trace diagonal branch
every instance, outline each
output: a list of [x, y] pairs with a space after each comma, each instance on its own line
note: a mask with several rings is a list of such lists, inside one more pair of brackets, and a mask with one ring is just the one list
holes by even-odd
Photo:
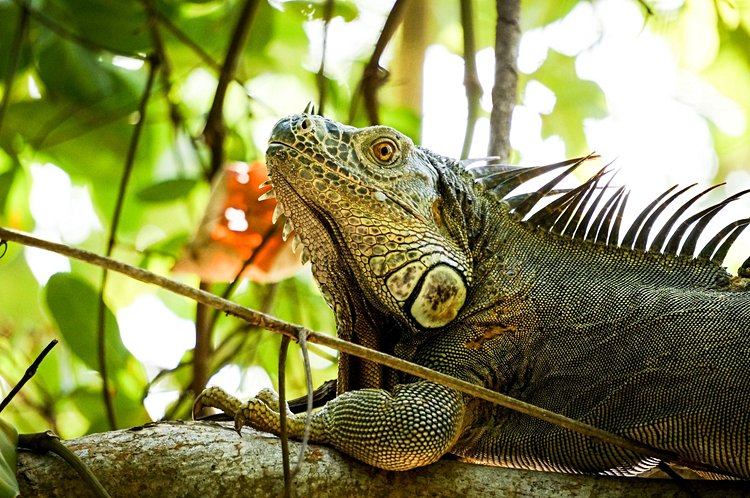
[[241, 11], [228, 48], [224, 62], [222, 66], [213, 102], [207, 118], [203, 133], [204, 139], [211, 150], [210, 178], [214, 177], [220, 170], [224, 160], [224, 154], [223, 149], [225, 133], [223, 118], [223, 107], [229, 83], [233, 80], [237, 65], [249, 33], [249, 29], [259, 4], [259, 0], [246, 0]]
[[[407, 0], [396, 0], [387, 18], [370, 59], [364, 70], [363, 75], [358, 87], [362, 94], [369, 122], [373, 125], [380, 123], [378, 108], [377, 93], [379, 87], [383, 85], [387, 79], [387, 73], [380, 65], [380, 60], [385, 49], [402, 20]], [[349, 118], [350, 123], [354, 120], [356, 96], [353, 100]]]
[[155, 285], [241, 319], [249, 323], [298, 340], [303, 334], [309, 342], [326, 346], [341, 352], [379, 363], [390, 368], [443, 385], [469, 395], [553, 424], [606, 444], [610, 444], [646, 457], [675, 462], [692, 468], [722, 474], [726, 473], [703, 463], [679, 459], [676, 454], [649, 446], [638, 441], [614, 434], [582, 422], [564, 416], [489, 389], [422, 366], [385, 353], [288, 323], [266, 314], [255, 311], [207, 292], [180, 283], [128, 264], [84, 250], [34, 237], [28, 234], [7, 228], [0, 228], [0, 240], [13, 241], [29, 246], [51, 251], [120, 273], [142, 282]]

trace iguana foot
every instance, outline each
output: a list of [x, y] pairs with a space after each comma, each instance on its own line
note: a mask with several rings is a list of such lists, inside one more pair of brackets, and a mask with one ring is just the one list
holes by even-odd
[[[365, 389], [346, 392], [330, 401], [321, 409], [311, 414], [309, 440], [316, 443], [330, 444], [339, 450], [371, 465], [388, 470], [406, 470], [434, 462], [449, 450], [457, 441], [464, 423], [465, 404], [461, 394], [438, 384], [425, 381], [396, 386], [392, 392], [380, 389]], [[205, 390], [196, 400], [193, 411], [194, 417], [205, 407], [217, 408], [234, 418], [236, 431], [246, 425], [261, 431], [280, 435], [279, 399], [275, 392], [267, 389], [244, 403], [216, 387]], [[297, 439], [303, 438], [307, 413], [294, 414], [285, 406], [287, 417], [287, 436]]]
[[[234, 418], [235, 431], [239, 432], [243, 426], [248, 426], [261, 431], [273, 433], [278, 435], [281, 431], [279, 401], [278, 395], [271, 389], [263, 389], [252, 398], [243, 403], [216, 386], [204, 390], [196, 399], [193, 406], [193, 419], [197, 417], [204, 408], [215, 408]], [[287, 432], [292, 437], [300, 437], [304, 428], [304, 416], [300, 417], [294, 414], [287, 408]]]

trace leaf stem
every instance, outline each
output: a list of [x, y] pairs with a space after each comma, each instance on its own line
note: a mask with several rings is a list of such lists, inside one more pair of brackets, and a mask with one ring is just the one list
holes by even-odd
[[[113, 250], [124, 204], [125, 196], [134, 165], [135, 158], [146, 117], [147, 107], [152, 91], [159, 64], [159, 60], [153, 57], [149, 59], [149, 72], [147, 81], [138, 110], [138, 119], [132, 134], [119, 187], [110, 228], [106, 251], [106, 255], [110, 256]], [[97, 351], [99, 371], [102, 379], [102, 393], [109, 425], [112, 430], [117, 427], [106, 357], [106, 308], [104, 297], [108, 279], [108, 272], [105, 268], [102, 272], [99, 289], [99, 298], [97, 318]]]

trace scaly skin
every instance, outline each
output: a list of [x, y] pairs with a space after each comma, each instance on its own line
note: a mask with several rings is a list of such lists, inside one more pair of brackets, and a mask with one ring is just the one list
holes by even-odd
[[[318, 116], [302, 114], [280, 120], [274, 129], [266, 156], [276, 195], [312, 262], [313, 273], [337, 317], [339, 335], [415, 362], [678, 455], [681, 461], [701, 463], [728, 474], [750, 479], [750, 279], [728, 275], [716, 262], [596, 243], [534, 227], [518, 219], [508, 201], [486, 187], [458, 163], [415, 146], [407, 137], [388, 127], [351, 128]], [[344, 392], [313, 415], [311, 440], [330, 444], [353, 457], [384, 469], [403, 470], [432, 463], [448, 451], [469, 462], [569, 472], [633, 474], [655, 465], [653, 461], [440, 386], [346, 359], [338, 381]], [[213, 388], [201, 395], [196, 407], [216, 406], [235, 416], [238, 424], [278, 433], [278, 402], [266, 393], [244, 405]], [[290, 414], [290, 435], [301, 438], [305, 415]]]

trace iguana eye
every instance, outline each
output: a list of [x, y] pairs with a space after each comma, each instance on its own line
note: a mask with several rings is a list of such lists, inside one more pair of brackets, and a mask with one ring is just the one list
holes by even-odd
[[372, 144], [371, 148], [374, 158], [380, 162], [385, 163], [390, 163], [396, 154], [397, 150], [396, 143], [389, 139], [380, 139]]

